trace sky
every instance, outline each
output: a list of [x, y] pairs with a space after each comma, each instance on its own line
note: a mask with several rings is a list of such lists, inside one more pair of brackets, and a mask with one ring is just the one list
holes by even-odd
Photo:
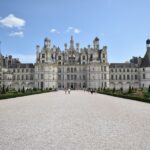
[[150, 38], [150, 25], [149, 12], [150, 0], [12, 0], [0, 0], [0, 38], [1, 44], [0, 48], [3, 55], [12, 55], [15, 57], [20, 58], [21, 61], [25, 63], [35, 63], [36, 45], [38, 44], [43, 48], [44, 38], [46, 37], [50, 38], [53, 44], [60, 47], [64, 51], [64, 43], [69, 43], [71, 34], [72, 36], [73, 34], [75, 43], [78, 42], [80, 43], [80, 47], [87, 47], [87, 45], [92, 44], [93, 39], [98, 36], [100, 40], [100, 46], [101, 48], [106, 45], [108, 48], [108, 60], [110, 63], [115, 62], [124, 62], [128, 60], [134, 56], [139, 56], [143, 57], [146, 51], [146, 46], [145, 42], [147, 38]]

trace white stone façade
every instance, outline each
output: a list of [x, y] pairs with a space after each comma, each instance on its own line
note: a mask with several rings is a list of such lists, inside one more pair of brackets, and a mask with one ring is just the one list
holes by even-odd
[[75, 89], [86, 89], [90, 88], [94, 89], [103, 88], [114, 88], [118, 89], [122, 88], [125, 90], [129, 88], [129, 86], [136, 88], [147, 88], [150, 84], [150, 40], [146, 40], [147, 47], [147, 51], [144, 58], [138, 57], [134, 57], [127, 63], [113, 63], [109, 64], [107, 57], [107, 46], [100, 48], [99, 38], [96, 37], [93, 41], [93, 46], [88, 45], [88, 47], [84, 48], [80, 48], [79, 42], [75, 44], [72, 35], [69, 46], [65, 42], [63, 51], [58, 47], [52, 45], [51, 41], [47, 38], [44, 39], [44, 45], [41, 49], [39, 45], [36, 46], [36, 60], [35, 64], [25, 64], [21, 63], [18, 59], [12, 58], [12, 56], [5, 57], [0, 54], [0, 83], [1, 87], [4, 85], [10, 88], [20, 89], [24, 87], [26, 88], [47, 88], [64, 89], [68, 88]]

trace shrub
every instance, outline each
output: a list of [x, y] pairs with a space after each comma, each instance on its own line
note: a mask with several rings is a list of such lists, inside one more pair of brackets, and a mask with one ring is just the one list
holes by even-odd
[[150, 93], [150, 86], [149, 84], [148, 92]]
[[0, 93], [5, 94], [6, 93], [5, 86], [6, 85], [3, 85], [2, 90], [2, 92]]
[[25, 92], [24, 85], [21, 92], [24, 93], [25, 93]]
[[115, 87], [114, 87], [112, 92], [115, 93], [116, 91]]
[[128, 93], [131, 94], [132, 92], [131, 86], [129, 86], [129, 88]]

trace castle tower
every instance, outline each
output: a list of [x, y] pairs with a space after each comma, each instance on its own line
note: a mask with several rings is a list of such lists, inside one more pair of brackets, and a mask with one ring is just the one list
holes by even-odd
[[51, 46], [51, 42], [49, 38], [48, 40], [47, 36], [44, 40], [44, 48], [50, 48]]
[[70, 49], [73, 50], [74, 48], [74, 43], [73, 36], [71, 36], [70, 45]]
[[93, 41], [93, 45], [94, 49], [95, 49], [99, 50], [100, 46], [99, 45], [99, 38], [97, 36]]
[[38, 44], [36, 47], [36, 61], [37, 63], [39, 59], [40, 47]]
[[79, 43], [76, 43], [76, 49], [79, 53]]

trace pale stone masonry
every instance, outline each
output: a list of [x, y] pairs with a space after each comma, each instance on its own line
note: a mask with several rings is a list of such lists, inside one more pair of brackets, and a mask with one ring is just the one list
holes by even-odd
[[44, 39], [44, 46], [41, 48], [38, 44], [36, 47], [36, 64], [22, 64], [18, 59], [12, 58], [12, 56], [5, 57], [0, 54], [0, 83], [1, 87], [4, 85], [10, 88], [20, 89], [24, 87], [26, 88], [44, 88], [65, 89], [69, 88], [74, 89], [86, 89], [93, 88], [91, 89], [106, 88], [114, 88], [118, 89], [122, 88], [125, 90], [129, 88], [130, 86], [136, 88], [147, 88], [150, 84], [150, 40], [146, 40], [147, 47], [147, 51], [144, 58], [138, 57], [134, 57], [127, 63], [113, 63], [109, 64], [107, 57], [107, 46], [100, 47], [99, 39], [97, 36], [93, 41], [93, 46], [88, 45], [88, 47], [84, 48], [80, 48], [79, 43], [74, 44], [74, 40], [72, 36], [68, 47], [67, 43], [64, 44], [64, 50], [62, 50], [58, 47], [52, 44], [51, 40], [47, 38]]

